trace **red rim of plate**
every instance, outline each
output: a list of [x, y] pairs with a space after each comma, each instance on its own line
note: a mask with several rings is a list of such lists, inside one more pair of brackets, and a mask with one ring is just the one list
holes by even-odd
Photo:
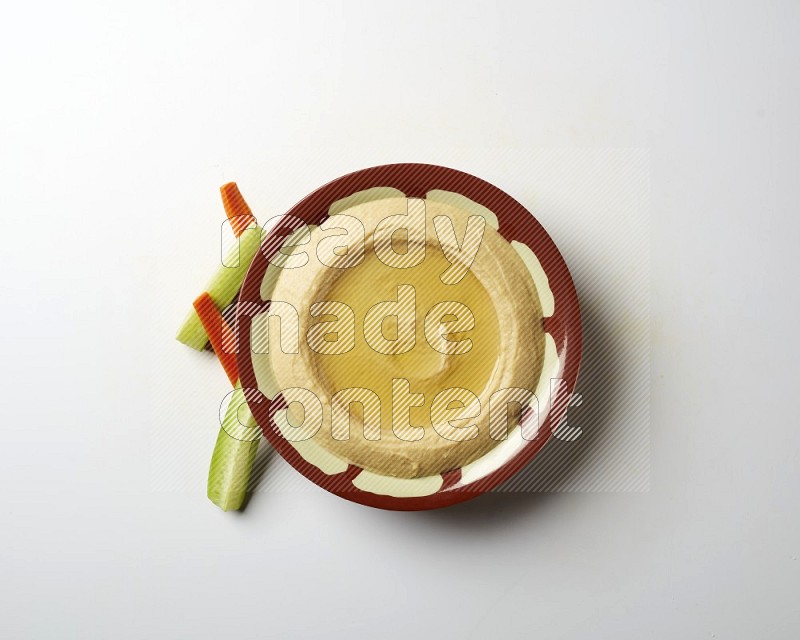
[[[487, 492], [515, 475], [542, 449], [563, 417], [577, 380], [582, 350], [582, 331], [578, 298], [569, 270], [554, 242], [533, 215], [511, 196], [482, 179], [454, 169], [428, 164], [404, 163], [378, 166], [357, 171], [336, 179], [309, 194], [283, 215], [265, 238], [246, 274], [237, 306], [238, 344], [247, 346], [239, 349], [237, 358], [240, 377], [249, 406], [268, 441], [295, 469], [320, 487], [348, 500], [373, 507], [396, 510], [425, 510], [456, 504]], [[554, 338], [559, 361], [558, 377], [563, 378], [565, 394], [547, 412], [536, 437], [526, 442], [520, 451], [488, 475], [466, 486], [460, 486], [461, 469], [443, 473], [444, 483], [436, 493], [419, 497], [397, 497], [372, 493], [357, 488], [351, 481], [363, 470], [351, 464], [343, 473], [328, 475], [305, 460], [272, 422], [275, 411], [286, 406], [279, 394], [272, 403], [259, 391], [249, 348], [252, 318], [269, 307], [269, 301], [261, 300], [260, 289], [269, 260], [277, 253], [286, 235], [303, 224], [319, 224], [327, 217], [330, 204], [354, 193], [375, 187], [392, 187], [413, 198], [425, 198], [429, 191], [440, 190], [458, 193], [489, 209], [497, 216], [500, 234], [509, 242], [515, 240], [531, 248], [546, 273], [555, 301], [554, 315], [544, 319], [544, 330]]]

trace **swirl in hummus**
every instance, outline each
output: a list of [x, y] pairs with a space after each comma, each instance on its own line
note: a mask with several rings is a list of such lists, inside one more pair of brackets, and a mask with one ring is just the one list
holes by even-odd
[[[330, 453], [368, 471], [403, 478], [430, 476], [461, 467], [486, 454], [516, 425], [537, 384], [542, 369], [544, 342], [541, 306], [533, 280], [516, 250], [482, 218], [449, 203], [391, 196], [356, 205], [326, 219], [319, 227], [310, 226], [272, 261], [261, 289], [264, 298], [272, 300], [270, 313], [280, 317], [280, 323], [270, 318], [260, 326], [269, 333], [269, 351], [261, 356], [286, 400], [288, 421]], [[284, 339], [294, 330], [300, 340]]]

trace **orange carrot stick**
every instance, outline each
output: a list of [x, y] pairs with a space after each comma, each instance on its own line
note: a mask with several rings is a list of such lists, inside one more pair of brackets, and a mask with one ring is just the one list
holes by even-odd
[[212, 346], [231, 383], [235, 387], [239, 381], [238, 370], [235, 353], [230, 353], [226, 348], [230, 348], [235, 344], [232, 330], [225, 321], [210, 295], [205, 291], [194, 302], [194, 307]]
[[224, 185], [220, 188], [224, 209], [233, 229], [234, 233], [238, 237], [256, 220], [246, 202], [242, 196], [235, 182], [231, 182]]

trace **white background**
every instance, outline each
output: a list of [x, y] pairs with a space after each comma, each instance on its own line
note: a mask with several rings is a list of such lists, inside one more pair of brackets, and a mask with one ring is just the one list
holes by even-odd
[[[799, 435], [793, 406], [798, 378], [796, 252], [800, 174], [800, 3], [627, 2], [449, 3], [425, 1], [399, 3], [143, 3], [17, 3], [4, 7], [0, 27], [0, 209], [2, 213], [3, 441], [0, 450], [0, 636], [19, 638], [245, 638], [254, 637], [795, 638], [800, 634]], [[204, 498], [202, 458], [212, 445], [214, 412], [225, 380], [214, 362], [173, 342], [174, 328], [217, 257], [218, 185], [235, 178], [259, 212], [282, 212], [307, 192], [344, 172], [384, 162], [419, 161], [451, 165], [483, 176], [537, 211], [537, 186], [526, 179], [525, 157], [543, 148], [649, 148], [651, 188], [651, 473], [648, 493], [496, 493], [438, 513], [395, 513], [366, 509], [316, 490], [259, 492], [244, 514], [222, 514]], [[173, 437], [175, 465], [198, 477], [196, 491], [162, 492], [152, 490], [153, 432], [198, 422], [210, 439], [202, 452]], [[555, 219], [543, 220], [571, 260], [581, 260], [581, 217]]]

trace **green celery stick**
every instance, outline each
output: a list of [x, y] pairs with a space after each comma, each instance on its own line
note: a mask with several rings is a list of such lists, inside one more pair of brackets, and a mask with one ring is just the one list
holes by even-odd
[[211, 461], [208, 482], [208, 498], [224, 511], [240, 509], [243, 505], [253, 463], [259, 445], [260, 430], [247, 405], [241, 386], [237, 384], [234, 390], [220, 429]]
[[[229, 254], [225, 264], [236, 264], [238, 255], [238, 266], [232, 267], [221, 265], [205, 289], [211, 296], [218, 309], [223, 310], [231, 303], [241, 288], [243, 280], [259, 246], [262, 238], [262, 229], [255, 224], [243, 232], [239, 239], [238, 246], [234, 247]], [[202, 351], [208, 342], [208, 337], [193, 307], [176, 335], [177, 340], [197, 350]]]

